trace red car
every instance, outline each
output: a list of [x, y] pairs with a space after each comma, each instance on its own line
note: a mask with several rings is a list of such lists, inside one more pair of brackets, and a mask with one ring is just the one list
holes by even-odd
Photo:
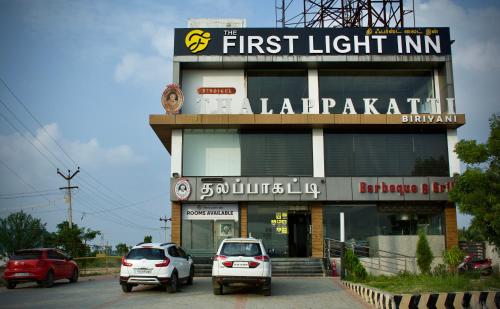
[[40, 285], [44, 287], [52, 287], [54, 280], [64, 279], [68, 279], [72, 282], [77, 282], [79, 275], [79, 271], [77, 263], [57, 249], [45, 248], [39, 249], [28, 249], [16, 251], [14, 255], [10, 257], [5, 270], [4, 277], [8, 289], [13, 289], [18, 283], [35, 281]]

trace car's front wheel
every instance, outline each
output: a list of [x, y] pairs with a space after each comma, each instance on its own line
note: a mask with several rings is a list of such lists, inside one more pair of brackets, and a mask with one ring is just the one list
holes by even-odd
[[193, 285], [194, 272], [194, 268], [192, 267], [191, 266], [190, 273], [189, 277], [187, 281], [187, 285]]
[[166, 287], [167, 292], [169, 293], [173, 293], [177, 292], [177, 288], [178, 282], [177, 274], [175, 273], [174, 272], [171, 276], [170, 280]]
[[14, 289], [16, 287], [16, 283], [14, 282], [12, 282], [8, 281], [7, 284], [7, 289]]
[[266, 296], [270, 296], [271, 294], [271, 284], [269, 281], [269, 283], [262, 286], [262, 295]]
[[75, 267], [73, 271], [72, 275], [69, 279], [71, 283], [76, 283], [78, 280], [79, 276], [79, 272], [77, 268]]
[[214, 277], [212, 280], [213, 292], [214, 295], [223, 295], [223, 285], [216, 281]]
[[122, 291], [126, 293], [128, 293], [132, 291], [133, 286], [130, 284], [123, 283], [125, 284], [121, 284]]
[[46, 276], [46, 277], [42, 282], [42, 286], [45, 288], [49, 288], [53, 286], [54, 275], [52, 270], [49, 270]]

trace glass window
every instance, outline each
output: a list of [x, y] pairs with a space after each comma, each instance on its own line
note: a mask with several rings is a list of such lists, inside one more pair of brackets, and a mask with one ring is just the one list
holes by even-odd
[[355, 242], [359, 244], [366, 241], [367, 237], [378, 235], [377, 207], [374, 205], [366, 205], [346, 206], [332, 205], [324, 207], [324, 217], [323, 215], [324, 225], [325, 237], [340, 240], [340, 213], [343, 212], [344, 214], [345, 240]]
[[188, 176], [240, 176], [241, 167], [240, 154], [240, 139], [237, 130], [184, 130], [183, 143], [183, 175]]
[[257, 256], [262, 255], [262, 252], [258, 243], [236, 243], [226, 242], [222, 247], [220, 254], [226, 256], [244, 256], [248, 257], [253, 256]]
[[185, 258], [187, 258], [187, 254], [186, 253], [181, 247], [177, 247], [177, 250], [180, 255], [180, 257]]
[[[224, 220], [219, 221], [205, 220], [182, 220], [182, 246], [190, 254], [198, 256], [211, 256], [215, 253], [223, 239], [230, 237], [239, 237], [239, 222]], [[226, 236], [220, 235], [221, 231], [221, 226], [232, 226], [232, 236]]]
[[41, 259], [42, 257], [42, 251], [38, 250], [23, 250], [21, 251], [16, 251], [13, 256], [10, 257], [11, 260], [24, 260], [37, 259]]
[[240, 135], [241, 139], [241, 176], [313, 176], [312, 142], [312, 135], [311, 131], [286, 132], [270, 132], [248, 131], [242, 131]]
[[[281, 219], [287, 221], [281, 217], [282, 214], [287, 212], [289, 208], [285, 205], [279, 205], [275, 204], [271, 205], [255, 204], [248, 204], [248, 232], [251, 236], [262, 240], [265, 247], [270, 256], [279, 257], [288, 257], [289, 253], [288, 248], [288, 232], [284, 232], [278, 228], [280, 224], [283, 226], [287, 227], [287, 223], [280, 223], [276, 222], [278, 213]], [[273, 226], [273, 221], [276, 224]]]
[[325, 176], [445, 176], [449, 175], [447, 140], [446, 134], [442, 133], [401, 134], [397, 133], [339, 133], [325, 132], [324, 138], [325, 144]]
[[180, 257], [180, 255], [175, 246], [172, 246], [167, 249], [169, 255], [173, 257]]
[[294, 113], [298, 114], [302, 113], [302, 98], [308, 98], [308, 75], [307, 70], [286, 70], [280, 71], [258, 70], [252, 70], [247, 72], [247, 95], [251, 105], [254, 114], [258, 114], [262, 113], [262, 107], [261, 98], [267, 98], [267, 109], [269, 112], [272, 108], [274, 114], [280, 114], [285, 97], [289, 99]]
[[395, 212], [381, 212], [379, 215], [379, 225], [380, 235], [417, 235], [419, 230], [424, 230], [427, 235], [443, 235], [442, 213], [425, 213], [403, 212], [393, 213]]
[[150, 260], [163, 260], [165, 257], [165, 253], [163, 249], [151, 248], [135, 248], [137, 249], [133, 249], [128, 253], [126, 258], [132, 260], [139, 260], [143, 259]]
[[336, 106], [330, 110], [330, 113], [343, 113], [346, 98], [351, 98], [357, 114], [363, 114], [365, 111], [363, 98], [377, 98], [378, 100], [374, 105], [378, 112], [382, 114], [386, 114], [389, 106], [390, 97], [396, 99], [399, 110], [402, 114], [407, 114], [411, 113], [411, 105], [407, 101], [408, 98], [419, 98], [421, 103], [417, 105], [418, 113], [430, 113], [430, 105], [426, 103], [426, 98], [435, 98], [433, 87], [433, 75], [431, 70], [412, 71], [394, 70], [351, 70], [347, 71], [339, 70], [323, 70], [319, 72], [319, 90], [320, 98], [333, 98], [336, 102]]
[[329, 205], [324, 207], [324, 214], [323, 219], [324, 225], [325, 237], [340, 240], [340, 213], [344, 212], [345, 236], [346, 242], [354, 242], [358, 244], [366, 244], [369, 237], [381, 235], [417, 235], [419, 230], [423, 229], [428, 235], [443, 235], [443, 212], [441, 206], [415, 205], [381, 205], [377, 206], [373, 205]]
[[49, 250], [47, 253], [47, 255], [48, 259], [63, 260], [64, 260], [64, 256], [63, 255], [58, 253], [58, 252], [53, 250]]

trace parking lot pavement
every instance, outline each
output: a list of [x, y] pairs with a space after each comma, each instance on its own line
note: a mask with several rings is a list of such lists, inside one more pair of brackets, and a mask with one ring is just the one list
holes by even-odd
[[181, 291], [175, 294], [167, 294], [164, 289], [142, 286], [137, 287], [130, 293], [122, 293], [116, 277], [104, 277], [82, 278], [77, 284], [72, 284], [62, 281], [50, 289], [40, 288], [35, 284], [22, 284], [12, 291], [0, 287], [0, 307], [5, 308], [148, 308], [215, 308], [219, 309], [224, 308], [333, 308], [338, 309], [347, 308], [352, 309], [368, 307], [359, 300], [354, 297], [331, 278], [305, 278], [301, 277], [277, 278], [272, 278], [272, 296], [266, 297], [261, 295], [256, 291], [249, 290], [245, 288], [234, 288], [224, 291], [225, 295], [218, 296], [212, 295], [211, 278], [195, 278], [194, 286], [182, 286]]

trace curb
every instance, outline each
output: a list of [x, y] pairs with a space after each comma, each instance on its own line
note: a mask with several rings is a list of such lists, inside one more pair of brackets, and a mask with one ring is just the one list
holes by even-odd
[[411, 309], [430, 308], [443, 308], [450, 309], [469, 308], [473, 309], [478, 308], [482, 309], [486, 308], [491, 309], [500, 308], [500, 292], [494, 291], [479, 291], [467, 292], [445, 293], [400, 294], [395, 295], [360, 284], [344, 281], [340, 282], [353, 291], [369, 304], [378, 309], [399, 309], [407, 308]]

